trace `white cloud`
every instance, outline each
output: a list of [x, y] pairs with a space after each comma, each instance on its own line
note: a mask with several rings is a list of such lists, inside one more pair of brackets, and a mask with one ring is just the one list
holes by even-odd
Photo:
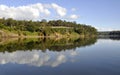
[[5, 5], [0, 5], [0, 17], [10, 18], [17, 19], [22, 19], [29, 20], [34, 19], [38, 19], [40, 16], [45, 15], [47, 16], [50, 15], [50, 11], [46, 8], [44, 8], [44, 6], [40, 3], [36, 3], [38, 4], [33, 4], [25, 6], [13, 7], [9, 7]]
[[[0, 18], [4, 17], [7, 18], [11, 18], [19, 20], [38, 20], [44, 18], [50, 18], [51, 17], [51, 13], [53, 13], [53, 11], [51, 11], [51, 9], [55, 11], [57, 15], [56, 15], [53, 17], [59, 16], [59, 18], [66, 19], [67, 16], [70, 16], [67, 18], [72, 19], [77, 19], [78, 17], [78, 16], [74, 14], [75, 15], [67, 15], [67, 9], [61, 6], [54, 3], [50, 4], [47, 4], [38, 3], [34, 4], [31, 4], [24, 6], [13, 7], [13, 6], [0, 5]], [[74, 8], [72, 8], [72, 10], [77, 10]]]
[[54, 3], [50, 4], [52, 5], [52, 9], [53, 7], [57, 12], [59, 15], [60, 16], [62, 17], [66, 15], [67, 11], [66, 8], [64, 8]]
[[78, 19], [80, 17], [78, 15], [72, 14], [71, 16], [70, 14], [70, 19]]
[[71, 11], [76, 11], [76, 8], [72, 8]]

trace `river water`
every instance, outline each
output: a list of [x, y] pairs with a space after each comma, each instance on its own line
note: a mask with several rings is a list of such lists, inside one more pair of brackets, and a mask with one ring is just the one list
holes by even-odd
[[11, 41], [12, 40], [6, 41], [1, 40], [0, 45], [0, 75], [120, 75], [120, 40], [118, 39], [107, 39], [87, 38], [83, 38], [81, 39], [51, 39], [26, 39], [19, 39]]

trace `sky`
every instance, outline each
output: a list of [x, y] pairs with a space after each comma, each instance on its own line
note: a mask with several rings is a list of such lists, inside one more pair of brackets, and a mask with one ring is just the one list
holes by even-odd
[[45, 19], [48, 20], [56, 20], [60, 19], [70, 21], [76, 21], [78, 23], [90, 25], [97, 28], [99, 32], [100, 31], [105, 31], [116, 30], [120, 30], [120, 0], [0, 0], [0, 18], [4, 17], [7, 18], [11, 18], [19, 20], [35, 20], [33, 21]]

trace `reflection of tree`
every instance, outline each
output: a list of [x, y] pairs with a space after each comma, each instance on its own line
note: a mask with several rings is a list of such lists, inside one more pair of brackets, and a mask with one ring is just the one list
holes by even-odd
[[98, 39], [107, 39], [116, 40], [120, 40], [120, 36], [111, 36], [107, 35], [109, 36], [105, 35], [107, 36], [98, 36]]
[[96, 38], [84, 38], [72, 39], [66, 38], [68, 39], [63, 38], [58, 40], [47, 38], [40, 38], [38, 39], [20, 39], [10, 42], [3, 44], [5, 43], [1, 44], [0, 45], [0, 50], [1, 52], [5, 52], [6, 51], [11, 52], [19, 50], [24, 50], [22, 51], [29, 50], [34, 50], [32, 49], [36, 50], [34, 49], [39, 50], [46, 51], [47, 49], [51, 51], [58, 51], [71, 49], [75, 49], [77, 47], [82, 47], [94, 44], [96, 42]]
[[118, 37], [119, 36], [115, 37], [109, 37], [110, 39], [115, 40], [120, 40], [120, 36]]

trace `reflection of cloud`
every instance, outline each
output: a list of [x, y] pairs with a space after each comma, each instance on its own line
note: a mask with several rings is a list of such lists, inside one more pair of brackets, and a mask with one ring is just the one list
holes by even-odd
[[56, 62], [51, 63], [51, 66], [54, 67], [55, 67], [62, 63], [66, 62], [66, 58], [65, 55], [61, 54], [59, 55], [58, 55], [55, 61]]
[[68, 61], [68, 58], [73, 57], [70, 59], [74, 59], [72, 58], [77, 55], [77, 52], [75, 50], [71, 50], [58, 52], [50, 52], [48, 51], [44, 53], [45, 52], [35, 50], [33, 51], [24, 51], [26, 52], [22, 51], [18, 51], [11, 53], [6, 52], [4, 53], [0, 53], [0, 64], [14, 63], [21, 64], [26, 64], [28, 65], [39, 66], [37, 67], [42, 66], [49, 66], [54, 67], [59, 66], [59, 65]]
[[72, 56], [76, 56], [78, 54], [74, 51], [73, 51], [69, 54]]

